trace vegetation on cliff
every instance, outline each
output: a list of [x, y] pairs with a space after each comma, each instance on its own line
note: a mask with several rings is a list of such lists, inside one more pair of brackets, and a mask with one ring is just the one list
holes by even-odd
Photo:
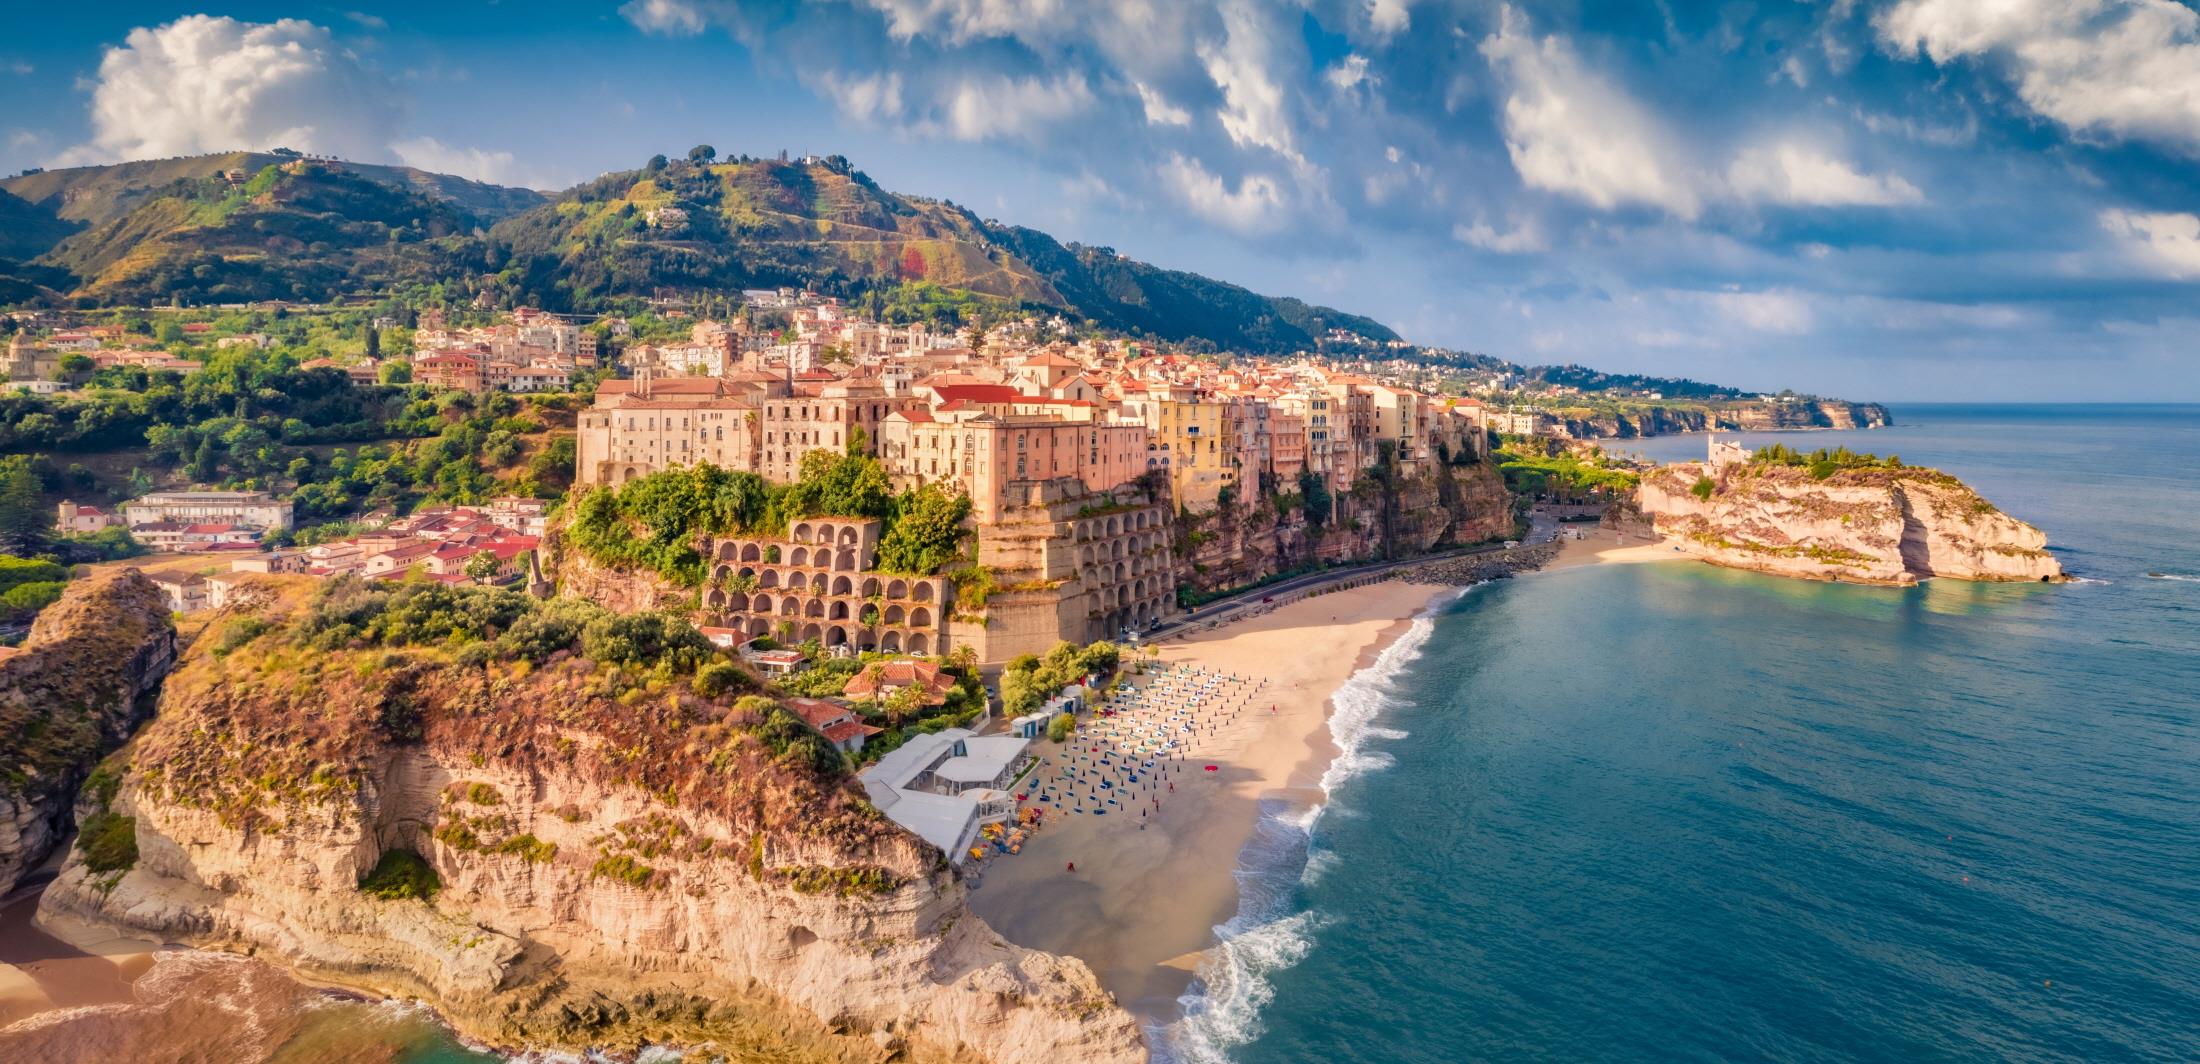
[[165, 604], [151, 581], [133, 571], [74, 583], [42, 613], [20, 653], [0, 660], [0, 793], [42, 795], [71, 789], [107, 751], [120, 743], [134, 723], [141, 669], [165, 665], [173, 630]]
[[710, 566], [700, 549], [703, 536], [781, 537], [794, 519], [825, 516], [874, 518], [884, 523], [878, 562], [883, 571], [932, 576], [960, 556], [969, 504], [967, 497], [926, 486], [895, 496], [879, 463], [866, 455], [815, 449], [804, 455], [797, 481], [778, 486], [753, 473], [723, 469], [707, 463], [664, 470], [635, 479], [618, 488], [598, 486], [580, 497], [563, 532], [566, 542], [597, 563], [617, 568], [650, 570], [682, 586], [700, 587]]
[[1509, 489], [1517, 495], [1558, 500], [1578, 500], [1590, 494], [1617, 494], [1632, 491], [1639, 481], [1636, 473], [1617, 464], [1599, 449], [1569, 447], [1565, 441], [1549, 437], [1506, 435], [1500, 437], [1502, 445], [1492, 455]]
[[[852, 865], [880, 865], [907, 842], [862, 799], [839, 756], [770, 697], [702, 691], [696, 677], [728, 659], [682, 619], [662, 614], [617, 615], [586, 602], [534, 600], [505, 590], [430, 584], [372, 585], [345, 578], [321, 584], [271, 576], [264, 583], [278, 591], [261, 610], [269, 631], [220, 657], [195, 653], [170, 682], [160, 723], [142, 739], [132, 779], [157, 801], [211, 810], [230, 825], [279, 833], [301, 808], [343, 801], [378, 783], [381, 767], [396, 750], [420, 744], [449, 760], [636, 789], [671, 810], [692, 837], [686, 856], [733, 855], [733, 839], [705, 836], [704, 819], [741, 834], [799, 832], [846, 848]], [[492, 787], [467, 785], [446, 800], [435, 838], [455, 851], [534, 862], [566, 862], [568, 855], [527, 833]], [[647, 853], [616, 832], [591, 849], [570, 855], [582, 868], [623, 855], [656, 869]]]

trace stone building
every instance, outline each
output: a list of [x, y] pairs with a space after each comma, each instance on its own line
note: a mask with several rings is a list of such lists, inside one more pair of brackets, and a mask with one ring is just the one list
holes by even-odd
[[792, 522], [785, 539], [723, 538], [711, 543], [712, 570], [701, 601], [705, 612], [716, 617], [718, 626], [739, 630], [750, 638], [768, 636], [788, 643], [816, 639], [822, 646], [930, 655], [949, 651], [947, 619], [952, 598], [949, 579], [884, 573], [874, 570], [881, 525], [876, 519], [818, 518]]
[[1013, 484], [1019, 498], [982, 530], [979, 561], [993, 571], [994, 586], [982, 608], [957, 604], [949, 631], [953, 644], [972, 648], [983, 662], [1003, 661], [1023, 653], [1044, 654], [1060, 641], [1122, 640], [1128, 632], [1147, 630], [1174, 610], [1176, 585], [1165, 484], [1156, 486], [1157, 496], [1135, 486], [1107, 495], [1088, 494], [1075, 479], [1061, 479]]

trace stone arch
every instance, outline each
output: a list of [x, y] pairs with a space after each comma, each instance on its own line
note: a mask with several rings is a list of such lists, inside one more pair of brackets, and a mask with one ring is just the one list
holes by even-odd
[[792, 594], [780, 600], [780, 615], [786, 617], [796, 617], [800, 615], [800, 600]]
[[727, 596], [726, 607], [734, 611], [745, 611], [749, 609], [749, 596], [741, 593], [732, 593]]
[[837, 600], [831, 603], [828, 613], [828, 620], [846, 620], [850, 618], [850, 611], [848, 602]]
[[822, 641], [823, 627], [815, 622], [803, 626], [800, 630], [799, 640], [805, 641], [816, 639]]
[[762, 547], [754, 542], [748, 542], [741, 545], [740, 560], [744, 562], [761, 562], [763, 557]]
[[822, 600], [809, 599], [804, 606], [804, 616], [811, 618], [823, 618], [825, 614], [825, 608]]
[[732, 574], [732, 566], [722, 564], [715, 567], [712, 576], [712, 583], [723, 584]]
[[913, 608], [910, 612], [908, 622], [909, 626], [919, 628], [929, 628], [932, 624], [932, 613], [928, 608], [921, 606]]
[[779, 584], [779, 574], [776, 569], [766, 568], [758, 576], [758, 586], [762, 588], [777, 588]]
[[834, 538], [834, 526], [829, 523], [820, 523], [816, 529], [814, 539], [815, 543], [830, 545]]
[[789, 538], [795, 542], [806, 542], [812, 538], [812, 525], [808, 522], [801, 522], [796, 524], [792, 530]]
[[1126, 580], [1129, 576], [1127, 563], [1117, 562], [1114, 568], [1114, 580], [1119, 581]]
[[856, 553], [853, 549], [843, 549], [838, 552], [833, 567], [844, 570], [853, 570], [857, 568]]
[[809, 547], [798, 546], [793, 549], [789, 558], [789, 564], [795, 566], [809, 566]]
[[904, 623], [903, 619], [905, 614], [904, 608], [899, 603], [886, 606], [883, 617], [883, 623], [889, 625], [900, 625]]
[[913, 600], [920, 602], [929, 602], [934, 600], [934, 581], [916, 581], [912, 593]]
[[1120, 533], [1120, 524], [1118, 518], [1110, 516], [1107, 520], [1105, 527], [1105, 535], [1112, 537]]
[[760, 616], [752, 616], [747, 623], [747, 633], [750, 638], [759, 638], [770, 635], [771, 622], [768, 618]]
[[1090, 546], [1085, 546], [1081, 552], [1080, 561], [1087, 566], [1095, 564], [1095, 550]]
[[822, 595], [827, 593], [830, 579], [826, 572], [818, 572], [812, 576], [810, 583], [811, 593]]
[[860, 542], [860, 535], [857, 529], [851, 525], [841, 529], [838, 538], [839, 543], [846, 546], [854, 546]]
[[852, 594], [852, 583], [849, 577], [845, 575], [841, 575], [834, 578], [831, 584], [829, 594], [844, 596]]
[[714, 588], [705, 593], [704, 600], [706, 606], [715, 609], [724, 609], [727, 605], [727, 599], [725, 593], [718, 589]]
[[908, 585], [906, 581], [897, 578], [890, 581], [886, 587], [886, 597], [897, 599], [906, 598], [908, 593]]
[[866, 577], [863, 582], [861, 588], [861, 596], [867, 598], [877, 596], [880, 592], [880, 581], [874, 577]]
[[831, 625], [826, 628], [826, 634], [823, 645], [830, 646], [837, 646], [846, 645], [850, 641], [845, 627], [840, 625]]
[[930, 640], [927, 634], [920, 632], [910, 634], [907, 644], [907, 651], [914, 654], [925, 655], [930, 654]]
[[893, 631], [889, 631], [883, 634], [879, 649], [889, 652], [899, 652], [902, 648], [900, 633]]

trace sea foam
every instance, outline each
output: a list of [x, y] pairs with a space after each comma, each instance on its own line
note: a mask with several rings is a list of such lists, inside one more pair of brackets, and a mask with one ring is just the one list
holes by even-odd
[[1377, 724], [1378, 717], [1396, 705], [1396, 678], [1418, 657], [1434, 631], [1434, 616], [1472, 588], [1442, 593], [1414, 618], [1407, 630], [1331, 695], [1330, 734], [1338, 752], [1319, 782], [1326, 801], [1302, 807], [1264, 799], [1254, 834], [1241, 852], [1236, 873], [1240, 896], [1237, 915], [1215, 929], [1220, 943], [1205, 958], [1191, 987], [1179, 999], [1183, 1017], [1150, 1038], [1158, 1059], [1186, 1064], [1223, 1064], [1230, 1050], [1259, 1036], [1261, 1009], [1274, 997], [1273, 975], [1298, 963], [1312, 947], [1312, 934], [1322, 925], [1319, 913], [1293, 910], [1297, 888], [1318, 878], [1335, 864], [1334, 856], [1315, 846], [1315, 829], [1330, 799], [1351, 779], [1395, 764], [1395, 758], [1369, 744], [1406, 738], [1407, 732]]

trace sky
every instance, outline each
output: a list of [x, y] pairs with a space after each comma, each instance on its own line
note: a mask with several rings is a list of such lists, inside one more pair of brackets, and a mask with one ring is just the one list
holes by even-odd
[[277, 146], [553, 189], [706, 142], [723, 154], [841, 153], [892, 191], [949, 199], [981, 214], [1164, 265], [1374, 316], [1413, 340], [1538, 364], [1566, 363], [1871, 400], [2200, 400], [2200, 11], [2193, 0], [1732, 0], [1728, 3], [1438, 0], [732, 0], [114, 3], [0, 6], [0, 171]]

